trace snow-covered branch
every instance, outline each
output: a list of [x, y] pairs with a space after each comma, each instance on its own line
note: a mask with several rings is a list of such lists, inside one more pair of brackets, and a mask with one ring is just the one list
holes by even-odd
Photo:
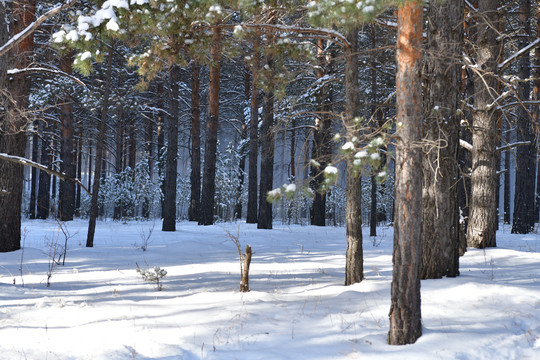
[[63, 173], [58, 172], [47, 167], [41, 164], [26, 158], [12, 155], [5, 153], [0, 153], [0, 159], [11, 162], [20, 164], [24, 166], [30, 166], [45, 172], [51, 175], [55, 176], [64, 181], [71, 181], [79, 185], [83, 189], [90, 195], [92, 195], [88, 189], [77, 179], [72, 178]]
[[72, 80], [85, 87], [87, 86], [81, 81], [81, 80], [76, 77], [72, 75], [59, 70], [46, 68], [37, 67], [35, 68], [15, 69], [11, 69], [7, 71], [8, 75], [21, 73], [26, 72], [45, 72], [70, 78]]
[[498, 64], [498, 68], [499, 70], [503, 70], [510, 64], [515, 60], [525, 53], [529, 51], [540, 44], [540, 38], [538, 38], [527, 46], [521, 49], [502, 62], [502, 63]]
[[23, 30], [17, 34], [7, 41], [4, 45], [0, 46], [0, 57], [6, 53], [25, 39], [37, 29], [42, 23], [46, 21], [53, 16], [62, 11], [70, 7], [75, 4], [79, 0], [69, 0], [69, 1], [52, 9], [37, 19]]

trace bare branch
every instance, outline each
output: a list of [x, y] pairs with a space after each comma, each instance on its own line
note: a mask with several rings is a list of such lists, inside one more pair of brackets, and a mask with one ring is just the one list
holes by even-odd
[[53, 16], [62, 11], [74, 5], [78, 0], [69, 0], [69, 1], [52, 9], [40, 17], [35, 21], [29, 25], [22, 31], [17, 34], [10, 39], [3, 45], [0, 48], [0, 57], [6, 53], [25, 39], [37, 29], [42, 23], [46, 21]]
[[510, 56], [510, 57], [505, 60], [497, 66], [499, 70], [503, 70], [515, 60], [519, 58], [521, 56], [540, 44], [540, 38], [538, 38], [527, 46], [526, 46]]
[[43, 68], [39, 67], [41, 68], [35, 68], [15, 69], [11, 69], [7, 71], [8, 75], [12, 74], [16, 74], [26, 72], [45, 72], [67, 77], [81, 85], [85, 87], [87, 86], [81, 81], [81, 80], [76, 77], [72, 75], [59, 70], [53, 69]]

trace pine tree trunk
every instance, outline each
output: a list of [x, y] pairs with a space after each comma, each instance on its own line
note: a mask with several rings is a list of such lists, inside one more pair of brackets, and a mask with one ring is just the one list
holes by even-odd
[[[537, 48], [535, 51], [535, 61], [534, 70], [533, 77], [534, 75], [533, 90], [533, 98], [536, 102], [540, 102], [540, 50]], [[535, 203], [535, 222], [538, 222], [540, 218], [540, 159], [537, 157], [537, 173]], [[533, 124], [540, 124], [540, 105], [533, 106]], [[537, 8], [536, 19], [536, 23], [537, 27], [536, 32], [537, 36], [540, 36], [540, 10]], [[537, 142], [537, 149], [536, 147], [537, 154], [540, 154], [540, 142]]]
[[259, 208], [257, 229], [272, 229], [272, 204], [267, 199], [267, 193], [273, 189], [274, 162], [275, 138], [274, 131], [274, 97], [273, 90], [274, 86], [273, 82], [274, 62], [273, 54], [268, 51], [266, 55], [266, 65], [273, 75], [269, 77], [264, 95], [263, 116], [261, 131], [261, 175], [259, 189]]
[[422, 165], [420, 142], [422, 138], [422, 89], [420, 76], [422, 59], [422, 2], [408, 1], [399, 7], [398, 16], [396, 90], [397, 122], [400, 127], [397, 131], [396, 152], [395, 201], [394, 242], [393, 259], [393, 275], [391, 288], [390, 329], [388, 335], [388, 344], [393, 345], [413, 344], [422, 335], [420, 285], [420, 273], [422, 249], [422, 177], [418, 170]]
[[[234, 211], [234, 216], [236, 220], [242, 218], [242, 210], [243, 206], [242, 201], [242, 191], [244, 187], [245, 176], [246, 155], [242, 145], [240, 152], [240, 156], [238, 170], [238, 185], [236, 191], [236, 199]], [[246, 67], [244, 74], [244, 89], [245, 107], [247, 107], [250, 101], [251, 79], [249, 68]], [[248, 128], [250, 120], [249, 118], [243, 118], [242, 126], [241, 139], [242, 144], [247, 140], [248, 136]]]
[[[79, 134], [76, 144], [77, 144], [77, 179], [79, 179], [79, 181], [82, 181], [82, 137], [80, 131]], [[75, 216], [80, 217], [81, 199], [81, 187], [78, 183], [76, 186], [75, 207]]]
[[[534, 143], [535, 131], [535, 126], [532, 122], [530, 106], [524, 105], [519, 105], [517, 111], [518, 116], [516, 133], [518, 142], [529, 141], [530, 145], [522, 146], [518, 146], [516, 150], [516, 171], [514, 207], [512, 233], [523, 234], [529, 233], [534, 229], [535, 217], [535, 186], [536, 168], [535, 164], [536, 160], [536, 148]], [[530, 26], [531, 4], [530, 0], [519, 0], [519, 17], [522, 30], [519, 40], [519, 49], [523, 48], [529, 45], [531, 30]], [[530, 58], [527, 53], [519, 58], [518, 63], [518, 74], [521, 79], [530, 79]], [[530, 94], [530, 81], [523, 81], [519, 83], [518, 96], [521, 101], [528, 101]]]
[[192, 64], [191, 102], [191, 169], [190, 180], [191, 184], [190, 203], [188, 214], [190, 221], [198, 221], [200, 216], [201, 186], [201, 143], [200, 134], [201, 130], [200, 113], [200, 65], [198, 61], [194, 60]]
[[[31, 173], [31, 190], [30, 197], [28, 214], [30, 219], [36, 219], [36, 196], [38, 180], [38, 172], [36, 168], [32, 166]], [[38, 160], [39, 138], [35, 133], [32, 137], [32, 153], [31, 160], [35, 162], [39, 161]], [[37, 131], [37, 130], [34, 126], [34, 130]]]
[[[511, 153], [508, 149], [504, 153], [504, 169], [506, 170], [504, 174], [504, 180], [503, 203], [504, 212], [503, 219], [504, 224], [510, 224], [511, 215], [510, 210], [510, 165], [510, 161]], [[505, 131], [505, 140], [508, 145], [511, 140], [510, 134], [511, 135], [510, 127], [511, 126], [507, 125]]]
[[[74, 150], [73, 146], [74, 142], [74, 124], [73, 101], [69, 92], [68, 86], [60, 100], [61, 140], [61, 156], [60, 171], [72, 178], [76, 178], [76, 168], [74, 160]], [[59, 186], [59, 217], [61, 221], [69, 221], [73, 220], [75, 205], [75, 183], [71, 181], [60, 181]], [[73, 57], [72, 52], [70, 52], [60, 58], [60, 70], [68, 74], [72, 74], [72, 69]]]
[[249, 135], [250, 139], [249, 152], [248, 181], [248, 198], [246, 219], [246, 223], [257, 223], [257, 216], [258, 212], [257, 203], [258, 161], [258, 134], [259, 118], [258, 114], [259, 102], [259, 91], [257, 85], [259, 76], [260, 56], [259, 50], [260, 38], [260, 33], [257, 33], [257, 37], [253, 46], [252, 77], [250, 116], [250, 124]]
[[89, 223], [86, 243], [86, 247], [93, 247], [94, 241], [95, 230], [98, 214], [98, 201], [102, 171], [105, 138], [106, 121], [108, 116], [108, 112], [110, 97], [110, 93], [112, 73], [112, 60], [115, 48], [114, 43], [111, 43], [110, 45], [107, 63], [107, 69], [105, 81], [105, 87], [103, 97], [100, 120], [98, 124], [98, 128], [96, 144], [95, 167], [89, 218]]
[[[2, 122], [2, 132], [0, 140], [0, 152], [22, 157], [25, 155], [26, 139], [23, 131], [27, 125], [27, 120], [24, 113], [28, 109], [30, 89], [30, 80], [23, 73], [10, 75], [9, 81], [4, 77], [7, 69], [7, 65], [13, 68], [23, 69], [29, 65], [34, 45], [32, 34], [16, 46], [5, 56], [0, 59], [2, 74], [1, 89], [7, 89], [11, 97], [10, 102], [2, 94], [3, 107], [9, 111], [4, 111]], [[21, 215], [23, 182], [24, 178], [23, 167], [19, 164], [4, 161], [0, 161], [0, 252], [7, 252], [20, 249], [21, 235]], [[10, 26], [11, 38], [31, 24], [35, 17], [35, 0], [14, 2], [10, 16]], [[0, 37], [3, 45], [8, 38], [5, 3], [1, 3], [0, 8]]]
[[170, 103], [169, 116], [167, 116], [167, 148], [164, 187], [163, 216], [162, 231], [176, 231], [176, 196], [177, 174], [178, 135], [179, 95], [180, 67], [177, 65], [171, 65], [169, 78], [171, 96]]
[[[157, 106], [158, 110], [157, 119], [157, 144], [158, 166], [158, 177], [159, 177], [161, 193], [164, 194], [165, 189], [164, 172], [164, 166], [165, 162], [164, 153], [165, 149], [164, 134], [164, 123], [165, 115], [163, 97], [163, 85], [162, 80], [158, 80], [157, 85]], [[162, 194], [160, 203], [161, 217], [162, 219], [164, 216], [164, 199]]]
[[467, 231], [467, 240], [468, 246], [478, 248], [492, 247], [496, 246], [496, 222], [493, 218], [497, 216], [496, 194], [497, 189], [496, 176], [496, 151], [497, 137], [495, 108], [488, 106], [498, 95], [492, 90], [496, 88], [496, 80], [491, 74], [495, 74], [497, 70], [497, 61], [499, 49], [497, 29], [498, 29], [499, 16], [497, 12], [500, 0], [484, 0], [479, 2], [479, 9], [475, 37], [475, 62], [483, 65], [481, 70], [487, 73], [475, 77], [474, 83], [475, 94], [474, 99], [475, 110], [473, 114], [472, 125], [472, 140], [473, 144], [472, 159], [471, 190], [471, 200], [469, 221]]
[[462, 54], [463, 34], [463, 2], [459, 0], [449, 0], [443, 3], [431, 2], [428, 11], [428, 39], [424, 71], [425, 94], [424, 99], [424, 138], [432, 144], [425, 148], [423, 163], [423, 209], [422, 268], [421, 279], [436, 279], [445, 276], [454, 277], [458, 275], [459, 259], [459, 213], [457, 193], [457, 184], [459, 177], [458, 158], [460, 117], [457, 113], [461, 98], [461, 67], [457, 54]]
[[[154, 152], [153, 149], [153, 143], [154, 123], [151, 116], [148, 116], [147, 119], [145, 133], [145, 150], [146, 158], [148, 162], [148, 169], [147, 169], [150, 182], [153, 181], [154, 158], [153, 157]], [[142, 206], [142, 216], [146, 219], [150, 219], [151, 207], [151, 200], [147, 193], [145, 194]]]
[[222, 51], [222, 30], [219, 26], [212, 30], [212, 36], [210, 48], [210, 55], [212, 62], [209, 73], [209, 111], [207, 123], [206, 134], [205, 156], [204, 163], [202, 184], [201, 211], [199, 225], [210, 225], [214, 224], [215, 188], [216, 162], [219, 109], [220, 75], [220, 63]]
[[[124, 129], [123, 118], [121, 115], [120, 110], [117, 117], [115, 140], [116, 144], [115, 161], [115, 173], [118, 178], [123, 170], [124, 144]], [[113, 211], [113, 220], [120, 220], [123, 215], [123, 199], [116, 198]]]
[[[350, 285], [363, 281], [363, 276], [362, 220], [361, 213], [361, 175], [353, 170], [353, 158], [347, 158], [346, 216], [346, 237], [347, 247], [346, 252], [345, 285]], [[360, 94], [359, 89], [358, 52], [359, 48], [358, 41], [358, 34], [359, 28], [355, 27], [348, 32], [347, 38], [351, 46], [346, 49], [345, 58], [345, 90], [346, 126], [349, 130], [347, 136], [349, 140], [354, 136], [356, 136], [358, 131], [354, 124], [354, 118], [359, 115]]]
[[[46, 219], [49, 217], [50, 197], [50, 181], [51, 175], [50, 175], [43, 171], [39, 171], [39, 180], [37, 202], [37, 215], [36, 215], [38, 219]], [[43, 135], [40, 148], [41, 152], [40, 156], [42, 165], [49, 167], [50, 161], [48, 138], [45, 134], [48, 133], [48, 125], [44, 129], [40, 122], [40, 131]]]

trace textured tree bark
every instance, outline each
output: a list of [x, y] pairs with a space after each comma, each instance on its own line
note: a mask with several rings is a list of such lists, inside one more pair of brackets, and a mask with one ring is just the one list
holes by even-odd
[[[536, 147], [534, 143], [535, 131], [531, 116], [531, 110], [530, 106], [524, 105], [519, 105], [517, 111], [518, 116], [516, 133], [517, 135], [517, 141], [530, 141], [530, 145], [516, 147], [516, 174], [512, 233], [523, 234], [529, 233], [534, 229], [535, 219], [535, 207]], [[531, 6], [530, 0], [519, 0], [519, 11], [520, 27], [522, 28], [521, 35], [518, 40], [520, 49], [529, 45], [531, 30], [530, 24]], [[531, 74], [530, 67], [530, 56], [526, 54], [518, 59], [518, 74], [521, 79], [529, 79]], [[530, 94], [530, 81], [523, 81], [519, 83], [518, 94], [519, 100], [528, 102]]]
[[459, 177], [458, 158], [460, 117], [457, 113], [461, 98], [461, 68], [459, 59], [462, 52], [463, 36], [463, 2], [459, 0], [449, 0], [444, 2], [430, 2], [428, 12], [428, 39], [424, 70], [425, 93], [424, 98], [424, 137], [429, 143], [424, 147], [423, 168], [423, 210], [422, 268], [421, 279], [436, 279], [444, 276], [455, 277], [459, 272], [459, 212], [457, 194]]
[[[60, 109], [61, 131], [62, 136], [61, 141], [61, 156], [60, 171], [72, 178], [76, 178], [76, 168], [74, 160], [74, 124], [73, 101], [70, 92], [70, 87], [66, 87], [64, 95], [60, 98]], [[75, 183], [71, 181], [60, 181], [59, 186], [59, 217], [61, 221], [69, 221], [73, 220], [75, 205]], [[60, 60], [60, 70], [68, 74], [72, 74], [73, 54], [71, 50], [70, 52], [62, 56]]]
[[180, 68], [178, 65], [172, 65], [170, 69], [170, 87], [171, 97], [169, 107], [170, 105], [167, 127], [167, 148], [164, 188], [163, 215], [162, 231], [176, 231], [176, 196], [177, 174], [178, 134], [178, 120]]
[[275, 136], [273, 131], [274, 123], [274, 107], [273, 80], [274, 62], [273, 55], [266, 54], [266, 64], [272, 73], [272, 75], [268, 81], [267, 88], [264, 95], [263, 116], [261, 131], [261, 175], [259, 188], [260, 192], [259, 197], [259, 208], [257, 229], [272, 229], [272, 203], [267, 201], [267, 193], [272, 190], [273, 185], [274, 165]]
[[214, 224], [215, 188], [216, 162], [219, 109], [220, 73], [220, 63], [222, 52], [222, 29], [216, 26], [212, 31], [212, 36], [210, 48], [210, 55], [212, 62], [209, 73], [209, 111], [207, 123], [204, 165], [202, 184], [201, 209], [200, 219], [198, 225], [210, 225]]
[[244, 255], [244, 260], [242, 270], [240, 286], [240, 292], [249, 292], [249, 273], [250, 265], [252, 257], [252, 250], [250, 245], [246, 245], [246, 247]]
[[397, 120], [398, 124], [396, 147], [395, 204], [394, 232], [393, 273], [391, 289], [390, 328], [387, 341], [391, 345], [413, 344], [422, 334], [421, 316], [420, 275], [422, 244], [422, 177], [418, 170], [422, 165], [420, 142], [422, 138], [422, 92], [420, 70], [422, 59], [422, 3], [418, 1], [407, 1], [399, 6], [398, 15], [396, 90]]
[[190, 205], [188, 215], [190, 221], [198, 221], [200, 216], [201, 186], [201, 152], [200, 148], [201, 144], [200, 97], [200, 63], [195, 59], [192, 64], [191, 100], [191, 130], [190, 134], [191, 140], [191, 169], [190, 180], [191, 184], [190, 195]]
[[258, 114], [259, 102], [259, 90], [257, 84], [259, 78], [260, 56], [259, 48], [260, 46], [260, 33], [257, 33], [253, 46], [252, 76], [250, 121], [249, 138], [250, 136], [248, 173], [248, 198], [246, 219], [246, 223], [257, 223], [257, 219], [258, 211], [257, 204], [258, 156], [258, 134], [259, 118]]
[[[346, 254], [345, 285], [351, 285], [359, 282], [363, 280], [363, 260], [362, 237], [361, 198], [361, 175], [353, 170], [353, 158], [347, 158], [346, 216], [346, 239], [347, 245]], [[353, 120], [359, 115], [359, 107], [360, 95], [359, 91], [358, 50], [358, 27], [354, 27], [346, 35], [351, 47], [346, 49], [345, 76], [345, 96], [347, 137], [350, 139], [354, 136], [356, 136], [358, 131]]]
[[[23, 131], [28, 122], [25, 112], [28, 107], [28, 99], [30, 91], [30, 81], [23, 73], [11, 75], [9, 81], [5, 77], [7, 66], [24, 69], [29, 64], [34, 45], [32, 34], [11, 50], [8, 54], [0, 57], [1, 89], [8, 89], [8, 96], [1, 95], [4, 111], [1, 120], [2, 131], [0, 141], [0, 152], [23, 157], [25, 153], [26, 138]], [[5, 161], [0, 161], [0, 252], [8, 252], [20, 249], [21, 233], [21, 218], [23, 179], [23, 166]], [[35, 0], [26, 1], [13, 2], [10, 17], [10, 26], [11, 38], [17, 34], [33, 22], [35, 18]], [[8, 38], [5, 3], [1, 3], [0, 8], [0, 39], [4, 45]]]
[[472, 159], [471, 190], [470, 214], [467, 232], [467, 240], [468, 246], [478, 248], [492, 247], [496, 246], [496, 222], [493, 218], [497, 216], [496, 193], [497, 189], [496, 176], [496, 151], [497, 137], [495, 108], [488, 106], [498, 95], [492, 90], [496, 88], [496, 81], [493, 75], [497, 70], [497, 60], [500, 49], [498, 42], [498, 35], [496, 29], [498, 29], [499, 16], [497, 10], [501, 0], [480, 0], [474, 42], [475, 62], [482, 65], [474, 81], [475, 92], [472, 125], [472, 140], [473, 144]]
[[108, 114], [108, 110], [110, 98], [110, 93], [112, 73], [112, 61], [115, 48], [114, 43], [111, 43], [110, 45], [107, 63], [107, 68], [100, 120], [98, 126], [98, 133], [96, 141], [96, 146], [95, 165], [89, 218], [89, 223], [87, 236], [86, 247], [93, 247], [96, 223], [98, 215], [98, 201], [100, 186], [100, 180], [102, 172], [105, 137], [106, 121]]

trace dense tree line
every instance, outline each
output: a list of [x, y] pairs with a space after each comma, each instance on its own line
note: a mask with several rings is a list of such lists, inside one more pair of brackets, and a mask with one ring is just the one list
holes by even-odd
[[[427, 5], [414, 1], [215, 1], [73, 1], [59, 8], [37, 0], [0, 3], [0, 229], [0, 252], [20, 249], [21, 216], [43, 219], [53, 216], [65, 222], [81, 216], [89, 219], [87, 246], [93, 246], [96, 221], [100, 215], [116, 219], [161, 217], [163, 231], [176, 231], [177, 220], [185, 218], [205, 226], [221, 220], [244, 219], [262, 229], [271, 229], [276, 218], [289, 222], [307, 221], [316, 227], [343, 222], [347, 228], [345, 285], [363, 281], [362, 218], [368, 218], [372, 237], [380, 220], [394, 225], [394, 270], [389, 343], [396, 344], [413, 343], [420, 335], [420, 279], [459, 276], [459, 255], [469, 246], [480, 248], [495, 246], [498, 221], [511, 222], [513, 233], [529, 233], [538, 220], [540, 201], [538, 127], [540, 76], [539, 8], [528, 0], [430, 1]], [[25, 175], [23, 164], [33, 167]]]

